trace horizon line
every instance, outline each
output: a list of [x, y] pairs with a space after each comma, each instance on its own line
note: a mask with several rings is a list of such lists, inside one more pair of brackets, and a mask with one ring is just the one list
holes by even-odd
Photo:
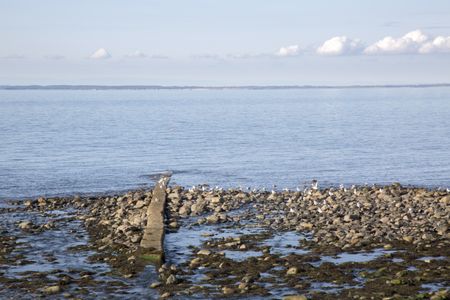
[[431, 83], [429, 84], [367, 84], [345, 85], [228, 85], [215, 85], [211, 86], [195, 85], [88, 85], [65, 84], [45, 85], [0, 85], [0, 90], [134, 90], [172, 90], [201, 89], [211, 89], [215, 90], [226, 89], [248, 89], [252, 90], [287, 89], [346, 89], [369, 88], [422, 88], [445, 87], [450, 87], [450, 83]]

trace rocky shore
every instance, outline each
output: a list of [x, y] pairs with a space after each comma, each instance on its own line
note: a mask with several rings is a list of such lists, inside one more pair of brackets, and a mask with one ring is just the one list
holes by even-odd
[[[272, 191], [210, 188], [201, 185], [190, 189], [177, 186], [167, 188], [166, 218], [165, 263], [154, 267], [154, 275], [143, 282], [148, 298], [236, 298], [259, 299], [267, 298], [306, 299], [448, 299], [450, 295], [450, 191], [403, 187], [399, 183], [388, 186], [367, 186], [318, 189], [314, 186], [300, 191]], [[88, 298], [90, 287], [115, 284], [118, 290], [127, 291], [129, 282], [148, 271], [149, 261], [143, 257], [140, 246], [147, 220], [147, 209], [152, 200], [152, 190], [138, 190], [115, 196], [44, 198], [11, 202], [11, 206], [0, 210], [5, 221], [9, 215], [19, 214], [23, 219], [14, 219], [13, 225], [3, 222], [1, 226], [0, 287], [10, 291], [8, 295], [14, 295], [14, 291], [37, 295], [72, 298]], [[27, 260], [20, 256], [21, 243], [16, 240], [25, 236], [39, 236], [56, 230], [68, 222], [74, 222], [88, 234], [88, 242], [69, 248], [73, 252], [88, 253], [87, 258], [89, 264], [106, 264], [109, 268], [108, 279], [100, 279], [104, 274], [72, 274], [68, 271], [60, 272], [34, 272], [31, 278], [25, 274], [11, 275], [8, 269], [19, 264], [27, 265]], [[50, 218], [42, 222], [32, 219], [25, 219], [27, 215], [55, 215], [57, 211], [70, 212], [64, 219]]]

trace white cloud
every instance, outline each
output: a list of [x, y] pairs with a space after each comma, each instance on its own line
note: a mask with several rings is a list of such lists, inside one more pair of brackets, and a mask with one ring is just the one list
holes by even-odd
[[321, 46], [317, 48], [316, 52], [321, 55], [339, 55], [354, 54], [359, 52], [363, 47], [361, 41], [357, 39], [352, 39], [345, 36], [336, 36], [324, 42]]
[[134, 51], [134, 52], [127, 55], [126, 56], [126, 57], [131, 58], [146, 58], [147, 56], [146, 54], [138, 50]]
[[284, 57], [291, 56], [295, 56], [299, 54], [300, 52], [300, 47], [297, 45], [290, 45], [292, 46], [282, 47], [280, 48], [276, 54], [278, 56]]
[[90, 57], [92, 59], [107, 59], [111, 57], [111, 56], [108, 51], [104, 48], [100, 48], [94, 52]]
[[450, 36], [445, 37], [443, 36], [438, 36], [431, 41], [424, 43], [419, 49], [419, 53], [423, 54], [434, 53], [450, 53]]
[[415, 53], [419, 52], [419, 50], [430, 38], [419, 30], [415, 30], [410, 32], [403, 36], [399, 38], [395, 38], [388, 36], [369, 46], [364, 50], [364, 53], [369, 54], [394, 54]]

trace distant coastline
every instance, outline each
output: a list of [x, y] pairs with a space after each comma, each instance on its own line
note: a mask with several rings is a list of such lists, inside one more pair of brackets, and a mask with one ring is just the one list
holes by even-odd
[[253, 85], [231, 86], [216, 86], [178, 85], [0, 85], [0, 90], [198, 90], [202, 89], [217, 90], [231, 89], [262, 90], [302, 89], [351, 89], [374, 88], [425, 88], [446, 87], [450, 87], [450, 83], [437, 83], [435, 84], [404, 84], [382, 85]]

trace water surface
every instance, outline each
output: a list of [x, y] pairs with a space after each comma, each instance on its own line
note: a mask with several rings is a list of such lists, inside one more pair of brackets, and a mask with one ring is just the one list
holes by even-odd
[[450, 186], [450, 87], [432, 88], [398, 88], [283, 90], [96, 90], [88, 91], [22, 90], [14, 91], [0, 90], [0, 198], [16, 198], [43, 195], [104, 192], [134, 188], [150, 182], [148, 175], [167, 170], [174, 170], [173, 182], [187, 186], [203, 183], [222, 186], [285, 187], [293, 188], [315, 178], [325, 185], [401, 182], [405, 184], [425, 186]]

